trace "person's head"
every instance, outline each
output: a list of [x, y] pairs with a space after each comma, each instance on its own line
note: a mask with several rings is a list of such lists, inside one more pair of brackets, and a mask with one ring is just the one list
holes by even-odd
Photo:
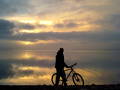
[[65, 51], [63, 50], [65, 49], [61, 48], [58, 50], [63, 53]]
[[64, 50], [63, 48], [60, 48], [57, 53], [58, 54], [63, 54]]

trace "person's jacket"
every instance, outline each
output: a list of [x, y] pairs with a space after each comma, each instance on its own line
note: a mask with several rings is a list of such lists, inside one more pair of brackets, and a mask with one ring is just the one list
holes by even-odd
[[64, 54], [59, 52], [58, 52], [56, 56], [55, 68], [59, 69], [63, 69], [65, 67], [69, 67], [65, 64], [64, 59]]

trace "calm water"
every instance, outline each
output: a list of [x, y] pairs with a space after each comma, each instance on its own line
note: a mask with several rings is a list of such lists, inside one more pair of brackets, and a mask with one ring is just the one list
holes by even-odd
[[[0, 51], [0, 84], [24, 84], [24, 85], [28, 84], [32, 85], [35, 84], [36, 85], [41, 84], [39, 85], [46, 84], [51, 84], [50, 77], [51, 79], [51, 76], [55, 71], [54, 67], [56, 51], [48, 50], [50, 51], [45, 51], [29, 50], [25, 50], [23, 51]], [[75, 70], [81, 74], [84, 78], [85, 80], [85, 84], [105, 84], [116, 83], [120, 83], [120, 78], [119, 80], [120, 72], [119, 70], [120, 66], [120, 51], [106, 50], [83, 50], [79, 51], [66, 51], [64, 52], [65, 58], [65, 62], [69, 65], [70, 65], [77, 62], [78, 63], [76, 67], [75, 65]]]

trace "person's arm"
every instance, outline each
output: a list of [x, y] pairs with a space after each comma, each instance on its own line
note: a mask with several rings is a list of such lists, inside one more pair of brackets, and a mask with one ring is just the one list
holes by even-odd
[[64, 61], [64, 65], [66, 68], [70, 68], [69, 67]]

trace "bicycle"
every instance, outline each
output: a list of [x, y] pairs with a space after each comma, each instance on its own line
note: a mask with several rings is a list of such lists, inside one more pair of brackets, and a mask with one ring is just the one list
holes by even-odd
[[[80, 85], [80, 86], [84, 86], [84, 80], [82, 76], [78, 73], [75, 72], [73, 68], [77, 63], [76, 63], [72, 65], [71, 65], [69, 69], [65, 70], [65, 72], [68, 71], [70, 71], [68, 75], [66, 75], [67, 83], [68, 81], [68, 79], [72, 73], [72, 81], [75, 86]], [[57, 73], [54, 73], [52, 76], [51, 80], [53, 85], [55, 85], [55, 84]], [[63, 87], [63, 84], [64, 86], [63, 81], [61, 77], [59, 81], [60, 84], [58, 85], [62, 85]]]

